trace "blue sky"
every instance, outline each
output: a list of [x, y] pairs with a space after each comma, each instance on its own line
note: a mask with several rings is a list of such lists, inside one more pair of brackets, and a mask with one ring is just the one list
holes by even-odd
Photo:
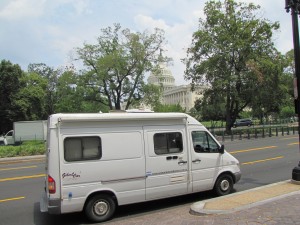
[[[76, 57], [74, 48], [82, 46], [84, 42], [94, 43], [101, 29], [119, 22], [122, 27], [137, 31], [151, 30], [156, 27], [164, 29], [167, 42], [165, 55], [173, 58], [173, 64], [170, 68], [178, 85], [187, 83], [183, 77], [185, 67], [180, 60], [186, 56], [186, 50], [190, 45], [193, 32], [197, 30], [199, 17], [203, 17], [203, 11], [205, 0], [0, 0], [0, 60], [5, 59], [20, 65], [25, 71], [29, 63], [44, 63], [51, 67], [58, 68], [66, 64], [71, 64]], [[284, 53], [293, 48], [292, 35], [291, 16], [284, 9], [285, 0], [239, 0], [247, 3], [252, 2], [261, 6], [262, 17], [274, 22], [279, 21], [281, 26], [280, 31], [275, 34], [274, 41], [278, 50]]]

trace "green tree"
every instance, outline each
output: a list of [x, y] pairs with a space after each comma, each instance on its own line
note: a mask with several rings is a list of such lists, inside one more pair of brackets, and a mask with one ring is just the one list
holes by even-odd
[[[149, 106], [152, 108], [154, 108], [160, 104], [162, 95], [162, 91], [161, 87], [153, 84], [144, 84], [143, 89], [143, 96], [140, 96], [137, 102], [136, 101], [136, 106], [137, 108], [140, 104], [142, 102], [145, 106]], [[135, 107], [134, 105], [133, 107]]]
[[284, 65], [283, 63], [284, 68], [284, 72], [280, 80], [281, 89], [283, 89], [283, 97], [284, 99], [281, 106], [280, 114], [281, 118], [285, 118], [293, 116], [295, 116], [295, 112], [294, 95], [294, 91], [293, 80], [295, 76], [295, 70], [294, 55], [294, 51], [292, 48], [291, 50], [287, 52], [284, 56]]
[[107, 107], [103, 106], [102, 104], [98, 102], [90, 101], [88, 97], [89, 96], [82, 83], [81, 76], [77, 74], [74, 70], [67, 70], [61, 74], [58, 78], [56, 94], [55, 112], [75, 113], [75, 112], [79, 113], [88, 112], [100, 112], [98, 111], [106, 112], [108, 111]]
[[46, 108], [46, 114], [49, 115], [55, 113], [55, 105], [57, 101], [56, 92], [57, 88], [57, 84], [59, 75], [63, 72], [61, 69], [55, 69], [50, 67], [43, 63], [36, 63], [34, 64], [29, 64], [28, 69], [28, 73], [35, 73], [46, 79], [47, 79], [46, 96], [46, 103], [47, 101]]
[[183, 108], [182, 108], [180, 104], [172, 104], [170, 105], [164, 104], [158, 103], [160, 104], [155, 105], [154, 110], [156, 112], [184, 112], [187, 111]]
[[30, 73], [25, 73], [19, 81], [22, 85], [15, 97], [14, 101], [14, 105], [16, 105], [22, 115], [24, 115], [24, 120], [38, 120], [47, 119], [48, 116], [46, 112], [46, 95], [47, 79], [42, 77], [36, 73], [32, 72]]
[[101, 30], [101, 34], [97, 40], [97, 44], [84, 44], [84, 48], [77, 48], [79, 59], [83, 60], [84, 65], [87, 67], [85, 77], [85, 87], [90, 90], [90, 96], [91, 100], [107, 105], [111, 109], [121, 109], [121, 104], [126, 103], [125, 109], [128, 109], [131, 104], [142, 99], [144, 95], [144, 74], [154, 68], [158, 61], [159, 57], [159, 52], [165, 42], [163, 30], [155, 29], [154, 33], [142, 32], [133, 32], [128, 29], [122, 29], [119, 24], [115, 24], [113, 28], [109, 27]]
[[281, 82], [282, 86], [285, 90], [286, 101], [283, 102], [286, 103], [287, 106], [294, 106], [294, 101], [293, 103], [294, 95], [294, 91], [293, 80], [295, 76], [295, 70], [294, 55], [294, 51], [293, 49], [289, 51], [284, 55], [284, 72], [282, 77], [281, 78]]
[[55, 110], [53, 111], [58, 112], [62, 112], [67, 113], [74, 112], [78, 112], [80, 108], [82, 97], [77, 95], [76, 90], [77, 78], [75, 74], [71, 71], [65, 71], [62, 75], [58, 77], [57, 81], [55, 94], [56, 98], [54, 105]]
[[294, 117], [295, 115], [295, 110], [294, 106], [285, 106], [281, 108], [280, 115], [281, 118], [285, 118]]
[[295, 70], [294, 53], [294, 49], [289, 50], [284, 56], [285, 60], [285, 73], [289, 74], [293, 77], [295, 74]]
[[281, 107], [286, 99], [286, 88], [282, 82], [283, 78], [284, 57], [278, 52], [274, 51], [272, 55], [270, 53], [269, 57], [265, 57], [260, 59], [259, 63], [249, 62], [249, 66], [258, 79], [256, 89], [259, 89], [253, 97], [251, 103], [249, 104], [252, 109], [254, 116], [256, 116], [263, 120], [263, 115], [267, 120], [269, 115], [279, 115]]
[[221, 94], [215, 95], [211, 94], [210, 90], [208, 90], [204, 93], [203, 98], [195, 100], [195, 107], [194, 105], [195, 110], [201, 114], [201, 119], [205, 121], [213, 121], [224, 120], [225, 116], [225, 96]]
[[1, 117], [0, 124], [0, 130], [1, 134], [8, 131], [8, 130], [12, 129], [14, 121], [23, 120], [24, 116], [19, 110], [17, 105], [14, 103], [16, 96], [18, 92], [22, 86], [21, 80], [24, 75], [24, 73], [20, 67], [20, 66], [16, 64], [12, 64], [11, 62], [6, 60], [2, 60], [0, 64], [0, 119]]
[[224, 95], [225, 103], [226, 127], [226, 131], [230, 132], [233, 123], [237, 117], [251, 102], [255, 94], [259, 91], [257, 83], [259, 78], [253, 70], [253, 64], [257, 68], [265, 57], [269, 59], [269, 52], [274, 53], [274, 45], [272, 41], [272, 32], [280, 28], [277, 22], [273, 23], [258, 16], [258, 11], [260, 7], [253, 4], [237, 3], [233, 0], [226, 0], [224, 1], [210, 1], [205, 4], [204, 12], [207, 19], [199, 19], [199, 29], [193, 35], [192, 45], [187, 52], [187, 57], [184, 61], [186, 64], [185, 78], [195, 84], [200, 83], [208, 85], [211, 95]]

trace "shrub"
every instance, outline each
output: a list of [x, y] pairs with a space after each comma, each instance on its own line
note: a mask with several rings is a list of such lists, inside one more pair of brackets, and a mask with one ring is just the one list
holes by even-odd
[[8, 157], [25, 156], [36, 155], [40, 155], [45, 154], [45, 142], [41, 141], [24, 141], [21, 145], [15, 146], [9, 145], [11, 146], [0, 146], [0, 158]]

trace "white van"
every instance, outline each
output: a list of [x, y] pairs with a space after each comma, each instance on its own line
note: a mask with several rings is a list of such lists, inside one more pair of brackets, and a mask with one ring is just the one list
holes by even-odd
[[56, 214], [84, 211], [88, 218], [93, 221], [98, 222], [110, 219], [114, 213], [117, 206], [209, 190], [214, 190], [219, 195], [225, 195], [231, 192], [234, 184], [240, 179], [241, 173], [238, 160], [224, 150], [224, 146], [219, 144], [204, 126], [195, 119], [184, 113], [100, 113], [98, 114], [55, 114], [50, 116], [48, 120], [47, 154], [45, 191], [41, 200], [41, 211]]

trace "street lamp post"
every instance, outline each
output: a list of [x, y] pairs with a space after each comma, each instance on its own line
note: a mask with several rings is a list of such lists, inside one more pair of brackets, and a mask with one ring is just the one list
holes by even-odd
[[[298, 16], [300, 8], [300, 0], [285, 0], [285, 8], [288, 13], [291, 11], [292, 20], [293, 38], [294, 50], [295, 72], [294, 92], [295, 94], [295, 110], [298, 115], [298, 125], [299, 145], [300, 143], [300, 97], [298, 93], [299, 93], [300, 87], [300, 54], [299, 37]], [[292, 176], [292, 180], [299, 182], [300, 182], [300, 161], [298, 165], [293, 169]], [[299, 146], [299, 153], [300, 151], [300, 144]]]

